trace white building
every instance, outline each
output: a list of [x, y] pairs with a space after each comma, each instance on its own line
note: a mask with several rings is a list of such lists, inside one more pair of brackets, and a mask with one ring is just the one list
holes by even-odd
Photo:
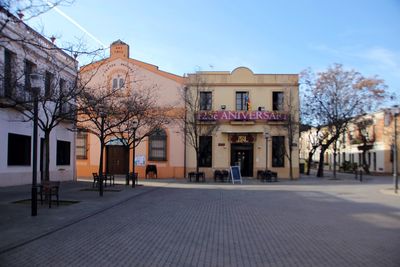
[[[32, 183], [32, 164], [33, 160], [32, 145], [33, 121], [25, 115], [33, 114], [32, 91], [29, 78], [31, 73], [41, 74], [42, 80], [40, 97], [47, 100], [39, 102], [39, 117], [43, 124], [54, 122], [51, 118], [68, 110], [69, 104], [56, 104], [54, 95], [67, 94], [74, 84], [77, 76], [77, 61], [73, 58], [58, 48], [51, 42], [4, 9], [0, 9], [0, 156], [0, 186], [27, 184]], [[73, 180], [75, 176], [75, 133], [69, 130], [74, 128], [74, 121], [73, 116], [68, 119], [56, 120], [57, 126], [51, 127], [49, 147], [50, 151], [49, 162], [49, 168], [50, 180]], [[44, 142], [44, 133], [39, 127], [38, 152], [38, 180], [43, 179], [43, 173], [45, 161]]]
[[[338, 168], [343, 167], [344, 161], [352, 165], [362, 166], [364, 162], [363, 157], [363, 150], [365, 150], [365, 164], [368, 165], [370, 172], [376, 174], [389, 174], [393, 173], [394, 159], [393, 155], [394, 151], [394, 138], [399, 132], [399, 124], [397, 121], [397, 130], [395, 134], [395, 120], [398, 120], [398, 115], [394, 116], [394, 114], [400, 114], [400, 108], [385, 108], [369, 114], [364, 115], [354, 119], [349, 123], [345, 133], [340, 136], [336, 144], [336, 150], [337, 156], [336, 160]], [[317, 142], [317, 131], [314, 127], [310, 129], [302, 132], [300, 136], [300, 158], [304, 160], [308, 160], [308, 153], [312, 148], [312, 144]], [[325, 151], [324, 158], [324, 162], [327, 168], [332, 170], [334, 162], [333, 152], [333, 144]], [[315, 152], [312, 159], [315, 163], [319, 161], [320, 153], [319, 147]], [[329, 135], [329, 130], [326, 126], [319, 131], [320, 136], [325, 134]], [[400, 143], [400, 138], [397, 138], [397, 148]], [[398, 157], [398, 165], [400, 160]]]

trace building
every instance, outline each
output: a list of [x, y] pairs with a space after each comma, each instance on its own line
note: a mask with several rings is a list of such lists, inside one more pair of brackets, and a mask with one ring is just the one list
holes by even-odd
[[[123, 90], [139, 90], [138, 88], [147, 88], [156, 90], [155, 96], [160, 107], [173, 106], [175, 110], [182, 110], [183, 106], [180, 102], [179, 89], [183, 84], [183, 77], [163, 71], [156, 66], [129, 57], [129, 45], [119, 40], [111, 44], [109, 57], [102, 60], [82, 67], [80, 71], [81, 77], [88, 80], [88, 86], [97, 86], [99, 90], [109, 90], [117, 88], [123, 88]], [[141, 179], [146, 176], [145, 170], [147, 165], [156, 165], [158, 178], [184, 177], [183, 137], [177, 124], [170, 123], [142, 141], [135, 150], [135, 170]], [[99, 171], [100, 147], [99, 137], [83, 131], [78, 133], [76, 150], [77, 162], [77, 176], [82, 177], [91, 177], [93, 173]], [[106, 146], [104, 164], [104, 172], [123, 175], [132, 170], [132, 163], [133, 149], [128, 149], [120, 142], [111, 138]]]
[[[187, 106], [188, 114], [188, 131], [193, 128], [192, 122], [197, 124], [199, 130], [198, 134], [200, 159], [199, 160], [200, 171], [204, 172], [207, 178], [212, 178], [215, 170], [228, 170], [231, 165], [239, 165], [242, 177], [256, 177], [258, 171], [267, 169], [277, 172], [279, 178], [290, 178], [289, 157], [289, 147], [291, 147], [292, 153], [293, 178], [299, 178], [298, 146], [299, 99], [298, 90], [298, 74], [254, 74], [249, 68], [239, 67], [231, 72], [227, 71], [198, 72], [193, 74], [189, 74], [187, 78], [187, 94], [193, 96], [192, 99], [199, 99], [199, 104], [188, 103], [187, 105], [198, 106], [198, 110]], [[186, 172], [196, 171], [196, 152], [190, 140], [186, 140]], [[197, 120], [191, 120], [189, 116], [196, 116]]]
[[[393, 173], [394, 147], [395, 127], [394, 123], [396, 118], [398, 119], [398, 115], [395, 117], [394, 114], [399, 114], [400, 108], [385, 108], [372, 113], [363, 115], [356, 118], [351, 121], [348, 126], [345, 133], [340, 136], [336, 144], [336, 150], [337, 156], [336, 160], [338, 169], [346, 169], [345, 165], [352, 166], [361, 166], [365, 163], [368, 167], [371, 173], [380, 174], [389, 174]], [[312, 128], [301, 133], [300, 142], [300, 158], [307, 160], [308, 152], [311, 148], [311, 144], [316, 141], [316, 129]], [[326, 168], [333, 170], [333, 163], [334, 145], [331, 145], [324, 155], [324, 160]], [[319, 149], [317, 149], [313, 157], [313, 161], [319, 161]], [[397, 147], [399, 147], [400, 141], [397, 137]], [[320, 132], [328, 131], [323, 128]], [[398, 165], [400, 161], [398, 158]]]
[[52, 121], [57, 123], [49, 127], [49, 157], [46, 157], [44, 140], [45, 134], [39, 127], [38, 171], [38, 176], [43, 180], [46, 162], [48, 162], [50, 180], [73, 180], [75, 176], [75, 134], [71, 130], [74, 126], [73, 116], [68, 117], [60, 116], [67, 113], [74, 103], [57, 103], [55, 97], [67, 92], [74, 86], [77, 75], [77, 61], [57, 47], [50, 41], [28, 26], [21, 20], [4, 9], [0, 7], [0, 23], [1, 27], [0, 40], [0, 145], [0, 186], [27, 184], [32, 183], [32, 166], [33, 162], [32, 147], [32, 134], [33, 130], [32, 115], [33, 105], [32, 90], [30, 79], [30, 74], [40, 74], [41, 80], [39, 97], [40, 101], [39, 120], [45, 124]]

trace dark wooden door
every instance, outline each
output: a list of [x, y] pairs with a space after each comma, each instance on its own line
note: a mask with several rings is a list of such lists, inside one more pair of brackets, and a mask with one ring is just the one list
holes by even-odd
[[128, 173], [129, 163], [129, 151], [126, 147], [119, 145], [108, 145], [110, 146], [106, 146], [106, 172], [112, 174], [124, 174]]
[[240, 170], [242, 178], [243, 177], [252, 177], [253, 175], [253, 144], [232, 144], [231, 149], [231, 166], [235, 165], [240, 166]]

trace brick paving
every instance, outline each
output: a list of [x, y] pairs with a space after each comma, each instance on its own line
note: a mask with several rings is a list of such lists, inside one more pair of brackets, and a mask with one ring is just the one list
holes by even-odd
[[320, 181], [312, 182], [285, 182], [273, 184], [227, 185], [219, 184], [149, 183], [144, 187], [153, 189], [118, 203], [111, 207], [16, 248], [0, 253], [0, 266], [337, 266], [400, 266], [400, 197], [381, 194], [378, 189], [389, 186], [372, 183], [360, 185], [351, 181], [341, 182], [322, 186]]

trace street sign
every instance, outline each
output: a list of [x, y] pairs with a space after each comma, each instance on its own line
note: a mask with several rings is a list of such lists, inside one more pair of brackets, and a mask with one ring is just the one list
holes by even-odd
[[242, 180], [240, 172], [240, 167], [238, 166], [232, 166], [230, 167], [231, 173], [232, 183], [235, 184], [235, 182], [240, 182], [242, 185]]

